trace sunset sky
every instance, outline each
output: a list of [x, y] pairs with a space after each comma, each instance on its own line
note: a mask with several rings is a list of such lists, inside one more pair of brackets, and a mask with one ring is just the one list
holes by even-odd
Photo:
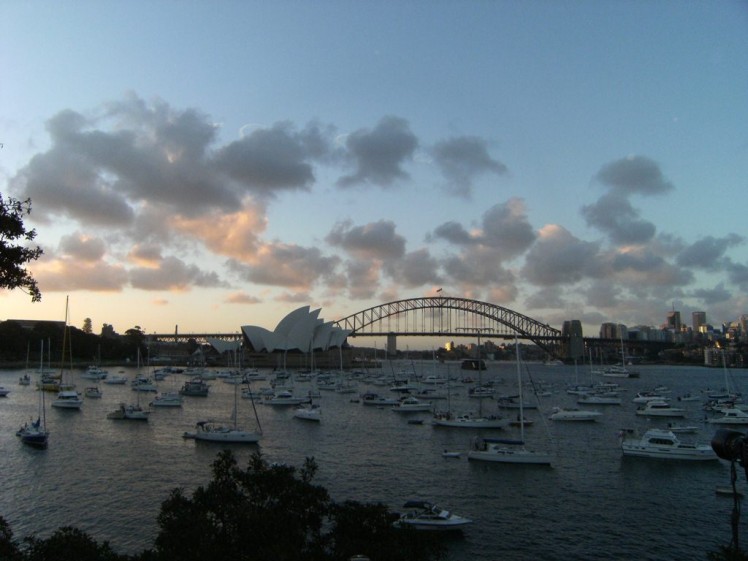
[[690, 324], [690, 312], [701, 309], [715, 326], [748, 312], [748, 3], [740, 1], [447, 1], [53, 2], [0, 0], [0, 193], [33, 201], [27, 225], [36, 228], [44, 256], [31, 267], [44, 297], [35, 305], [23, 291], [0, 291], [0, 319], [63, 319], [68, 294], [73, 326], [90, 317], [96, 333], [105, 322], [121, 333], [138, 324], [148, 332], [236, 332], [246, 323], [272, 328], [289, 312], [308, 303], [330, 321], [391, 300], [442, 293], [499, 304], [560, 328], [564, 319], [581, 319], [587, 335], [596, 336], [602, 321], [659, 326], [674, 306]]

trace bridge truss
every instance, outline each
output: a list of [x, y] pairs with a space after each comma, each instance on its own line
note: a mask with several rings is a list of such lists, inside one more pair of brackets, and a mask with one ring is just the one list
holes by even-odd
[[528, 339], [553, 356], [558, 356], [563, 337], [560, 331], [522, 314], [497, 305], [469, 299], [444, 296], [437, 296], [400, 300], [378, 305], [334, 322], [340, 327], [351, 331], [351, 337], [362, 336], [414, 335], [425, 336], [441, 335], [446, 336], [476, 336], [512, 339], [516, 336], [522, 339]]

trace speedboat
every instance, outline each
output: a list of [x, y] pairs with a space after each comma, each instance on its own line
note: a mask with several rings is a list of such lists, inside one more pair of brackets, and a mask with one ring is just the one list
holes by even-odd
[[205, 397], [208, 395], [210, 386], [206, 383], [202, 377], [197, 376], [185, 382], [179, 392], [182, 396], [201, 397]]
[[10, 389], [3, 387], [5, 386], [0, 386], [0, 397], [5, 397], [10, 393]]
[[214, 421], [198, 421], [195, 432], [185, 432], [183, 435], [184, 438], [200, 441], [226, 443], [251, 444], [256, 444], [261, 439], [261, 434], [242, 430], [236, 427], [236, 425], [230, 426]]
[[649, 457], [649, 458], [704, 461], [709, 460], [717, 460], [718, 457], [710, 444], [694, 444], [681, 442], [672, 431], [661, 429], [648, 429], [642, 437], [621, 430], [621, 448], [624, 456]]
[[275, 406], [294, 406], [309, 402], [310, 399], [306, 397], [295, 397], [289, 390], [282, 390], [263, 400], [263, 403]]
[[685, 409], [682, 408], [674, 407], [664, 400], [653, 400], [647, 402], [644, 406], [637, 409], [635, 414], [642, 416], [676, 417], [685, 417]]
[[99, 387], [97, 386], [91, 386], [85, 388], [84, 393], [85, 397], [92, 398], [100, 398], [102, 397], [102, 393]]
[[113, 420], [130, 420], [147, 421], [150, 413], [150, 411], [143, 409], [138, 405], [120, 403], [119, 407], [113, 411], [107, 414], [107, 418]]
[[441, 531], [459, 531], [466, 525], [472, 523], [472, 520], [455, 514], [436, 505], [425, 501], [408, 501], [402, 506], [408, 511], [401, 513], [394, 525], [404, 527], [410, 527], [418, 530]]
[[554, 407], [552, 413], [549, 417], [550, 420], [557, 421], [584, 422], [596, 421], [602, 414], [600, 412], [592, 410], [587, 410], [575, 408], [566, 408]]

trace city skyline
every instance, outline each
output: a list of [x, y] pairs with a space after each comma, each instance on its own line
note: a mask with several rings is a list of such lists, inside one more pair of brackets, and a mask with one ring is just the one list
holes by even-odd
[[139, 324], [147, 332], [238, 332], [242, 325], [273, 327], [288, 312], [306, 303], [333, 320], [393, 300], [441, 294], [491, 302], [560, 328], [564, 320], [579, 319], [589, 337], [605, 322], [659, 327], [676, 307], [687, 324], [697, 310], [715, 327], [748, 313], [748, 258], [741, 201], [748, 186], [748, 8], [738, 1], [715, 4], [585, 2], [527, 3], [226, 3], [221, 5], [109, 4], [97, 7], [74, 1], [61, 6], [15, 2], [3, 4], [0, 25], [4, 86], [0, 91], [0, 193], [33, 202], [27, 226], [36, 228], [44, 256], [30, 267], [42, 293], [41, 304], [19, 291], [0, 291], [0, 319], [63, 319], [68, 295], [73, 326], [90, 317], [96, 334], [105, 322], [121, 333]]

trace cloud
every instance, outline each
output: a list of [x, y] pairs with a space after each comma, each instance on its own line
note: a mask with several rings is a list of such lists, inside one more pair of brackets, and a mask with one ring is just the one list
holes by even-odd
[[712, 236], [707, 236], [695, 242], [681, 251], [677, 258], [678, 265], [685, 267], [692, 267], [710, 270], [713, 270], [725, 265], [724, 256], [729, 248], [743, 243], [744, 238], [736, 234], [730, 234], [721, 238], [716, 238]]
[[537, 236], [527, 218], [523, 201], [518, 198], [512, 198], [504, 203], [495, 205], [487, 210], [482, 217], [480, 229], [469, 232], [457, 222], [451, 221], [438, 226], [433, 233], [427, 236], [427, 241], [442, 239], [459, 246], [483, 246], [492, 250], [497, 254], [495, 258], [508, 259], [519, 256], [531, 246]]
[[418, 146], [418, 139], [410, 130], [407, 121], [398, 117], [390, 116], [381, 119], [373, 130], [361, 129], [348, 135], [345, 144], [356, 169], [353, 174], [342, 176], [337, 183], [344, 188], [360, 184], [371, 184], [382, 187], [389, 187], [397, 181], [409, 178], [409, 176], [402, 168], [403, 163], [412, 159], [415, 151]]
[[583, 206], [581, 212], [587, 224], [600, 230], [608, 235], [611, 241], [616, 244], [637, 244], [646, 243], [654, 237], [656, 230], [655, 225], [638, 217], [638, 213], [624, 196], [616, 193], [610, 193], [601, 197], [595, 204]]
[[356, 299], [368, 299], [373, 298], [379, 285], [381, 266], [380, 262], [369, 260], [355, 260], [350, 260], [345, 263], [345, 276], [350, 297]]
[[672, 183], [665, 179], [659, 166], [654, 160], [644, 156], [632, 156], [611, 162], [603, 166], [595, 176], [598, 181], [609, 187], [617, 194], [624, 197], [632, 194], [649, 195], [663, 194], [674, 189]]
[[225, 303], [230, 304], [254, 304], [261, 303], [262, 300], [256, 297], [245, 292], [235, 292], [228, 295], [224, 301]]
[[261, 247], [255, 260], [250, 264], [242, 264], [234, 260], [229, 260], [226, 265], [241, 276], [244, 280], [258, 284], [291, 288], [300, 291], [307, 291], [337, 267], [341, 259], [335, 256], [326, 258], [318, 248], [305, 248], [297, 245], [285, 244], [267, 244]]
[[70, 257], [45, 263], [34, 269], [34, 275], [42, 292], [63, 292], [82, 291], [105, 292], [120, 292], [127, 286], [128, 274], [125, 268], [119, 265], [110, 265], [102, 261], [90, 262], [84, 261]]
[[712, 289], [699, 288], [701, 289], [695, 289], [692, 293], [693, 297], [700, 299], [705, 305], [715, 304], [729, 301], [732, 297], [732, 293], [724, 287], [724, 283], [720, 283]]
[[366, 225], [354, 227], [350, 221], [346, 221], [336, 224], [324, 240], [332, 246], [339, 247], [359, 259], [376, 259], [385, 260], [401, 258], [405, 252], [405, 239], [396, 233], [396, 226], [393, 221], [381, 220]]
[[502, 163], [494, 159], [489, 155], [486, 141], [476, 136], [460, 136], [437, 142], [432, 148], [430, 153], [434, 161], [447, 181], [447, 190], [456, 195], [467, 197], [471, 196], [473, 181], [477, 176], [489, 173], [500, 175], [507, 173], [507, 167]]
[[175, 257], [166, 257], [155, 267], [135, 267], [130, 272], [130, 282], [133, 287], [142, 290], [159, 290], [182, 291], [189, 290], [191, 286], [206, 287], [227, 287], [226, 283], [220, 280], [217, 274], [211, 271], [207, 272], [200, 269], [194, 265], [188, 264]]
[[434, 283], [438, 283], [440, 279], [438, 272], [439, 265], [436, 259], [434, 259], [426, 249], [421, 249], [406, 254], [402, 259], [384, 262], [384, 269], [391, 278], [399, 284], [409, 288], [417, 287]]
[[522, 276], [534, 284], [542, 286], [551, 286], [561, 284], [575, 283], [587, 277], [596, 277], [600, 275], [600, 248], [597, 243], [580, 240], [560, 225], [548, 225], [541, 229], [539, 238], [527, 254], [525, 263], [522, 269]]
[[60, 253], [72, 259], [76, 259], [86, 262], [98, 262], [103, 258], [106, 252], [106, 245], [104, 241], [99, 238], [92, 238], [79, 233], [75, 233], [62, 237], [59, 249]]

